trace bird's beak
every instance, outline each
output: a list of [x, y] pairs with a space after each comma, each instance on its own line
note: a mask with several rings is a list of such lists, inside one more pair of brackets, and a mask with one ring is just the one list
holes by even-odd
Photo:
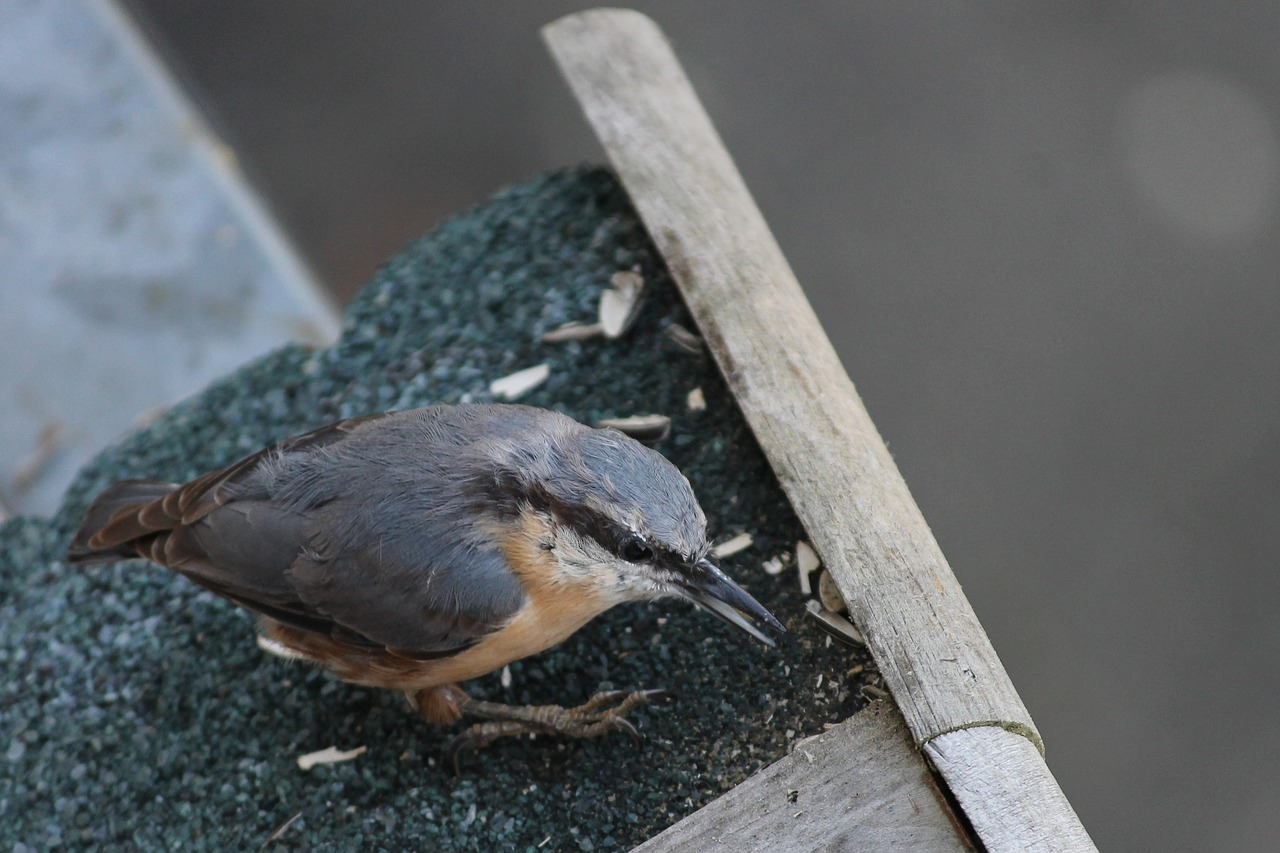
[[745, 631], [757, 639], [770, 646], [774, 645], [773, 639], [761, 631], [747, 616], [779, 632], [786, 632], [784, 626], [765, 608], [721, 571], [711, 559], [705, 557], [700, 559], [685, 573], [677, 587], [681, 595], [727, 622]]

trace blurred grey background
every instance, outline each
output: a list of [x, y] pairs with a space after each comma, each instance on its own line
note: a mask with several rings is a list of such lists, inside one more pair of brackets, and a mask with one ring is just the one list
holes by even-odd
[[[1274, 850], [1280, 837], [1280, 393], [1280, 5], [1254, 0], [1186, 3], [1049, 2], [1036, 4], [635, 2], [667, 31], [1046, 739], [1049, 764], [1100, 847], [1112, 850]], [[325, 284], [343, 300], [405, 242], [512, 181], [602, 156], [538, 38], [537, 27], [583, 4], [132, 0], [130, 5]]]

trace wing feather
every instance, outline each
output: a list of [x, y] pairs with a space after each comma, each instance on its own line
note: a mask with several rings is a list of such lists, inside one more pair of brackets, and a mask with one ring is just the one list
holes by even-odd
[[90, 549], [118, 558], [128, 548], [168, 566], [206, 588], [246, 608], [297, 629], [322, 634], [349, 645], [382, 648], [403, 657], [428, 660], [468, 646], [504, 624], [523, 604], [523, 591], [499, 550], [476, 528], [466, 482], [449, 480], [458, 431], [438, 422], [454, 415], [451, 406], [345, 420], [281, 443], [155, 496], [151, 485], [143, 503], [118, 507], [105, 523], [72, 552], [74, 559], [94, 559]]

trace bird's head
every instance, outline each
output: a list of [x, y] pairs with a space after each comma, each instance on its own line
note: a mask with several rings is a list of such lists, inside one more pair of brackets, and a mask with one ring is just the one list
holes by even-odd
[[605, 586], [617, 601], [640, 600], [669, 596], [683, 597], [771, 646], [773, 642], [756, 623], [784, 632], [778, 620], [720, 569], [709, 545], [704, 514], [686, 477], [660, 454], [617, 431], [591, 429], [575, 424], [523, 459], [511, 472], [509, 481], [527, 509], [547, 517], [552, 538], [544, 547], [551, 551], [561, 571]]

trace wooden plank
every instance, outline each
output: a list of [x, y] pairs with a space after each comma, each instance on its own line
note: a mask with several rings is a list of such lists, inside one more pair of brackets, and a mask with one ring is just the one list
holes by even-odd
[[917, 751], [897, 709], [889, 703], [878, 703], [821, 735], [801, 742], [794, 752], [639, 847], [637, 853], [715, 849], [738, 851], [814, 850], [919, 851], [969, 851], [973, 849], [956, 824]]
[[[967, 728], [1012, 733], [1008, 738], [980, 737], [973, 742], [982, 749], [1012, 751], [986, 755], [984, 765], [1010, 774], [1007, 784], [983, 789], [949, 762], [939, 768], [949, 788], [968, 805], [1020, 786], [1037, 795], [1051, 793], [1045, 763], [1022, 761], [1024, 751], [1042, 752], [1041, 738], [743, 181], [659, 29], [645, 16], [629, 10], [593, 10], [566, 17], [544, 28], [544, 36], [684, 296], [737, 401], [861, 629], [918, 746]], [[1034, 836], [1066, 839], [1083, 851], [1093, 848], [1065, 797], [1050, 797], [1019, 813], [1035, 826]], [[1020, 827], [993, 819], [982, 824], [981, 839], [991, 849], [1015, 849], [1021, 835], [1001, 835]]]
[[1034, 726], [764, 220], [663, 37], [647, 17], [626, 10], [592, 10], [563, 19], [546, 28], [546, 38], [687, 301], [738, 402], [824, 562], [839, 585], [918, 743], [978, 721], [992, 721], [1040, 742]]
[[926, 754], [943, 777], [970, 822], [990, 853], [1049, 853], [1053, 851], [1095, 850], [1093, 842], [1079, 821], [1044, 821], [1043, 813], [1070, 813], [1071, 807], [1037, 750], [1026, 740], [1012, 733], [992, 727], [978, 727], [945, 734], [931, 740], [925, 748]]

